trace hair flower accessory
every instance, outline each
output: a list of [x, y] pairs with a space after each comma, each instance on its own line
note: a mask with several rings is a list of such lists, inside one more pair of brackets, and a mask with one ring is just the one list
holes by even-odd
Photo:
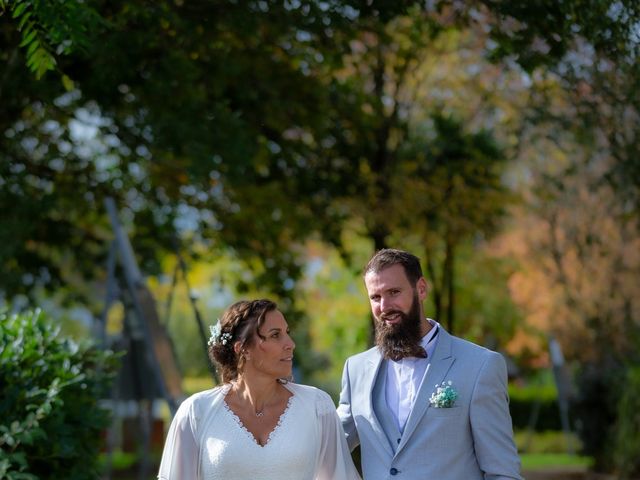
[[432, 394], [429, 400], [430, 404], [435, 408], [449, 408], [453, 407], [455, 400], [459, 397], [457, 392], [452, 386], [451, 380], [446, 382], [442, 382], [439, 386], [438, 384], [435, 385], [436, 391], [432, 393]]
[[211, 335], [208, 341], [208, 347], [222, 342], [222, 345], [226, 345], [228, 341], [232, 340], [232, 334], [228, 332], [221, 333], [222, 329], [221, 324], [219, 318], [215, 325], [209, 327]]

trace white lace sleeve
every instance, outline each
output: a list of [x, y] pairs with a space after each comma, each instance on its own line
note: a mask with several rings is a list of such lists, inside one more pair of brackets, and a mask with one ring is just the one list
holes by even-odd
[[321, 436], [321, 447], [318, 453], [318, 464], [316, 480], [356, 480], [360, 478], [354, 465], [346, 441], [343, 429], [335, 409], [335, 405], [329, 395], [325, 392], [318, 390], [316, 405], [316, 412], [320, 426]]
[[164, 447], [158, 475], [158, 480], [198, 479], [199, 449], [196, 440], [194, 405], [193, 398], [189, 398], [182, 403], [172, 421], [167, 436]]

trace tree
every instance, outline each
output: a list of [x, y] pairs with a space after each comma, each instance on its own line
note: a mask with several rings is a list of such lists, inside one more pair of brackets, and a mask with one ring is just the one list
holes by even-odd
[[436, 115], [433, 120], [435, 138], [425, 147], [425, 151], [417, 155], [415, 162], [397, 184], [395, 207], [401, 213], [403, 230], [410, 234], [415, 229], [424, 248], [427, 270], [433, 292], [436, 318], [446, 323], [449, 330], [453, 332], [455, 328], [455, 306], [457, 255], [459, 247], [475, 236], [494, 233], [504, 212], [504, 206], [510, 196], [501, 180], [504, 156], [488, 132], [466, 133], [460, 123], [454, 119]]
[[[398, 2], [364, 5], [359, 2], [282, 4], [278, 2], [206, 3], [119, 1], [69, 2], [68, 9], [46, 15], [33, 1], [4, 2], [0, 32], [7, 47], [1, 54], [8, 66], [0, 82], [3, 105], [0, 115], [2, 175], [0, 201], [7, 216], [0, 252], [1, 284], [7, 295], [72, 284], [76, 292], [92, 285], [83, 279], [99, 278], [109, 236], [101, 201], [107, 195], [118, 198], [146, 272], [158, 272], [161, 254], [171, 248], [176, 231], [187, 244], [201, 242], [210, 253], [230, 248], [256, 272], [256, 279], [290, 302], [292, 287], [302, 270], [297, 245], [316, 232], [338, 247], [346, 225], [362, 216], [365, 234], [376, 249], [412, 230], [409, 218], [396, 218], [390, 208], [399, 197], [418, 205], [420, 188], [435, 205], [443, 199], [434, 178], [451, 185], [461, 203], [426, 217], [421, 239], [435, 254], [427, 255], [428, 262], [443, 261], [438, 297], [443, 308], [454, 308], [451, 293], [455, 284], [455, 237], [463, 244], [492, 231], [492, 213], [500, 213], [499, 157], [514, 157], [517, 142], [487, 141], [493, 136], [502, 140], [499, 119], [507, 103], [482, 83], [476, 102], [465, 104], [450, 96], [424, 95], [425, 86], [437, 84], [438, 40], [461, 45], [471, 37], [478, 59], [485, 53], [503, 65], [521, 65], [524, 82], [537, 79], [550, 65], [560, 74], [572, 71], [571, 54], [584, 45], [633, 71], [633, 32], [638, 10], [629, 2], [601, 2], [587, 10], [577, 3], [511, 5], [493, 2]], [[27, 23], [21, 23], [29, 11], [33, 27], [55, 59], [58, 71], [73, 81], [73, 85], [47, 73], [37, 82], [28, 68]], [[457, 140], [466, 148], [461, 172], [432, 168], [425, 154], [444, 162]], [[79, 18], [100, 16], [93, 32], [75, 21], [67, 28], [58, 20], [75, 8]], [[508, 82], [508, 76], [496, 75], [489, 65], [465, 63], [486, 77]], [[485, 27], [488, 32], [456, 37], [467, 25]], [[421, 167], [425, 184], [405, 182]], [[482, 192], [491, 192], [492, 202], [472, 201]], [[631, 149], [618, 148], [629, 160], [616, 165], [632, 165]], [[439, 245], [431, 236], [435, 231], [447, 241]], [[473, 170], [473, 163], [483, 163], [482, 176]], [[456, 119], [456, 128], [444, 128], [448, 118]], [[506, 149], [500, 156], [492, 142]], [[525, 105], [519, 96], [507, 97]]]
[[[73, 81], [76, 88], [67, 94], [57, 80], [36, 82], [24, 68], [20, 43], [21, 16], [26, 14], [54, 50], [59, 37], [71, 41], [83, 32], [68, 31], [41, 15], [33, 2], [25, 1], [13, 20], [1, 25], [8, 46], [3, 56], [12, 59], [0, 89], [6, 96], [0, 122], [3, 133], [3, 205], [23, 205], [20, 210], [13, 209], [10, 220], [15, 227], [1, 258], [5, 266], [2, 284], [9, 297], [40, 284], [52, 287], [73, 281], [67, 270], [81, 271], [83, 279], [96, 274], [88, 271], [102, 262], [105, 234], [102, 210], [102, 199], [108, 195], [117, 198], [135, 224], [134, 243], [140, 246], [150, 272], [157, 271], [158, 255], [169, 248], [178, 217], [190, 219], [189, 229], [194, 239], [225, 246], [230, 244], [248, 264], [260, 264], [263, 274], [258, 277], [280, 292], [300, 271], [288, 246], [307, 233], [323, 203], [312, 196], [307, 208], [291, 208], [301, 188], [293, 186], [311, 147], [308, 138], [327, 117], [321, 109], [306, 109], [303, 105], [327, 106], [322, 76], [340, 61], [335, 49], [352, 35], [349, 16], [392, 16], [404, 11], [411, 2], [400, 2], [381, 8], [364, 7], [358, 11], [347, 5], [322, 6], [310, 1], [296, 5], [267, 2], [188, 4], [169, 2], [92, 2], [102, 21], [85, 49], [71, 49], [66, 56], [55, 59], [59, 69]], [[65, 265], [63, 258], [87, 260]], [[303, 172], [302, 185], [314, 177]]]
[[[637, 355], [640, 338], [638, 276], [640, 272], [640, 263], [637, 253], [640, 240], [636, 217], [629, 214], [629, 204], [615, 191], [605, 175], [614, 159], [599, 153], [593, 154], [589, 144], [585, 146], [568, 132], [554, 131], [549, 136], [559, 143], [538, 143], [538, 148], [545, 144], [546, 149], [531, 149], [528, 154], [543, 159], [538, 169], [530, 168], [527, 173], [533, 183], [527, 192], [525, 207], [516, 211], [510, 238], [503, 243], [519, 261], [521, 268], [513, 277], [510, 283], [516, 301], [526, 313], [524, 329], [539, 332], [542, 343], [536, 345], [528, 344], [530, 349], [544, 353], [547, 334], [560, 340], [566, 358], [575, 368], [576, 391], [573, 408], [586, 453], [595, 456], [597, 469], [612, 471], [615, 454], [606, 446], [616, 436], [617, 400], [625, 387], [624, 380], [627, 371], [640, 361]], [[523, 350], [524, 344], [513, 344], [511, 349]]]
[[[568, 359], [577, 361], [574, 414], [579, 420], [579, 429], [586, 452], [595, 456], [597, 470], [613, 471], [619, 455], [608, 447], [614, 439], [624, 436], [618, 402], [636, 363], [640, 333], [637, 299], [638, 267], [636, 251], [639, 236], [637, 151], [638, 79], [637, 61], [640, 48], [637, 33], [640, 11], [636, 2], [596, 2], [583, 9], [577, 2], [559, 2], [545, 10], [546, 21], [556, 25], [557, 36], [547, 37], [536, 5], [503, 5], [519, 22], [509, 21], [497, 53], [512, 53], [517, 61], [528, 56], [538, 58], [526, 68], [532, 73], [532, 107], [523, 130], [521, 158], [528, 158], [526, 174], [535, 186], [527, 199], [526, 210], [517, 210], [519, 236], [509, 242], [523, 266], [523, 271], [513, 277], [511, 284], [516, 300], [527, 312], [527, 322], [546, 334], [551, 332], [560, 339]], [[532, 8], [529, 19], [524, 18], [524, 9]]]
[[[437, 317], [454, 327], [455, 248], [477, 234], [489, 233], [499, 217], [503, 205], [510, 197], [501, 182], [504, 156], [493, 137], [490, 122], [483, 124], [478, 118], [488, 119], [495, 104], [481, 102], [476, 111], [456, 110], [439, 98], [437, 93], [449, 79], [442, 71], [453, 74], [463, 61], [457, 58], [451, 60], [446, 56], [468, 39], [454, 31], [447, 31], [433, 12], [417, 11], [388, 23], [363, 23], [361, 38], [353, 42], [343, 70], [336, 73], [334, 83], [336, 109], [333, 130], [318, 143], [328, 146], [323, 157], [328, 165], [318, 171], [331, 171], [323, 177], [328, 187], [329, 197], [334, 199], [332, 209], [347, 218], [363, 218], [362, 234], [370, 240], [374, 251], [392, 244], [408, 245], [406, 238], [412, 238], [426, 254], [427, 269], [433, 278]], [[340, 237], [331, 230], [324, 238], [338, 246], [348, 258], [348, 254], [340, 243]], [[434, 94], [425, 93], [435, 84]]]
[[[6, 214], [0, 249], [0, 288], [7, 297], [65, 288], [68, 300], [81, 300], [97, 311], [105, 275], [107, 249], [111, 236], [102, 203], [107, 196], [115, 198], [144, 272], [150, 275], [160, 273], [162, 257], [178, 242], [200, 259], [228, 253], [250, 268], [253, 276], [237, 283], [238, 294], [259, 289], [277, 298], [293, 324], [303, 317], [293, 303], [293, 286], [302, 272], [299, 244], [315, 231], [339, 231], [324, 210], [328, 202], [307, 160], [317, 145], [311, 140], [327, 127], [329, 96], [327, 77], [341, 62], [341, 48], [356, 33], [351, 24], [352, 16], [393, 18], [414, 2], [394, 2], [382, 7], [306, 2], [189, 2], [95, 1], [90, 4], [101, 20], [95, 31], [66, 31], [59, 22], [51, 22], [36, 10], [36, 2], [26, 1], [14, 18], [1, 17], [0, 34], [8, 47], [0, 53], [9, 65], [0, 81], [3, 107], [0, 111], [0, 176], [0, 205]], [[30, 63], [21, 44], [29, 34], [22, 30], [21, 15], [28, 15], [62, 77], [38, 70], [36, 77], [24, 66]], [[75, 47], [74, 35], [87, 35], [87, 48], [71, 48], [60, 55], [55, 54], [59, 38]], [[82, 9], [87, 4], [74, 2], [74, 8]], [[301, 358], [313, 366], [313, 357]]]
[[[630, 0], [607, 0], [592, 2], [571, 1], [555, 2], [504, 2], [482, 1], [480, 11], [474, 11], [478, 4], [463, 12], [474, 12], [473, 17], [488, 28], [493, 42], [490, 46], [490, 59], [515, 61], [531, 74], [559, 80], [568, 95], [567, 99], [575, 109], [567, 120], [565, 110], [562, 116], [553, 117], [562, 127], [582, 131], [584, 140], [588, 140], [594, 148], [605, 149], [612, 156], [607, 177], [619, 194], [632, 199], [637, 209], [640, 187], [638, 165], [633, 152], [638, 150], [638, 132], [633, 128], [639, 112], [638, 89], [638, 60], [640, 53], [640, 40], [637, 35], [640, 21], [640, 8], [637, 2]], [[547, 112], [548, 98], [542, 90], [538, 109], [532, 111], [532, 118], [544, 121], [551, 119]]]

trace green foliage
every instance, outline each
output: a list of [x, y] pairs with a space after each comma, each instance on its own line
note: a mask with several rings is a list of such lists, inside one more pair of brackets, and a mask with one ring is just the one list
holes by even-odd
[[506, 165], [504, 153], [490, 131], [470, 132], [462, 118], [437, 112], [424, 121], [432, 125], [432, 132], [429, 138], [416, 132], [401, 153], [403, 161], [398, 167], [399, 173], [393, 173], [395, 214], [385, 217], [400, 223], [386, 229], [395, 232], [390, 238], [400, 238], [412, 235], [418, 236], [426, 264], [426, 275], [431, 284], [436, 318], [454, 333], [459, 333], [456, 320], [459, 306], [455, 299], [458, 292], [458, 284], [467, 283], [470, 279], [457, 276], [464, 267], [460, 267], [464, 245], [494, 233], [505, 213], [505, 205], [514, 198], [500, 179]]
[[106, 467], [108, 464], [112, 473], [112, 477], [120, 480], [124, 480], [126, 478], [139, 478], [139, 474], [136, 470], [136, 465], [139, 460], [139, 454], [131, 452], [124, 452], [120, 450], [116, 450], [109, 453], [102, 453], [100, 456], [100, 463]]
[[636, 365], [629, 368], [625, 380], [622, 385], [618, 404], [616, 424], [614, 430], [613, 460], [621, 476], [620, 479], [636, 478], [640, 473], [640, 434], [640, 367]]
[[526, 386], [519, 386], [511, 384], [509, 386], [509, 395], [511, 400], [515, 399], [521, 401], [528, 401], [530, 402], [538, 400], [546, 402], [555, 402], [557, 399], [557, 391], [555, 387], [552, 383], [549, 382], [542, 385], [531, 384]]
[[573, 455], [564, 453], [535, 453], [531, 454], [524, 454], [520, 455], [522, 463], [523, 470], [550, 470], [554, 467], [578, 467], [589, 468], [593, 463], [593, 459], [589, 457]]
[[514, 433], [514, 439], [519, 452], [533, 454], [552, 454], [565, 453], [569, 451], [579, 451], [581, 446], [579, 438], [574, 434], [565, 434], [563, 431], [555, 430], [535, 431], [521, 430], [516, 430]]
[[[587, 363], [582, 365], [577, 377], [577, 397], [574, 403], [573, 414], [583, 446], [583, 453], [594, 458], [594, 465], [597, 470], [609, 471], [613, 468], [614, 444], [616, 419], [618, 414], [617, 410], [620, 400], [620, 395], [624, 388], [625, 368], [623, 364], [610, 357], [606, 357], [595, 363]], [[623, 417], [620, 422], [627, 421]]]
[[561, 425], [557, 393], [555, 386], [551, 384], [545, 385], [532, 385], [524, 387], [509, 385], [510, 411], [513, 425], [515, 429], [527, 429], [531, 421], [534, 411], [539, 408], [536, 423], [532, 426], [536, 431], [557, 430], [561, 430]]
[[[66, 1], [0, 0], [0, 63], [4, 64], [0, 82], [0, 208], [4, 219], [0, 235], [0, 288], [6, 296], [68, 286], [78, 298], [102, 278], [110, 232], [102, 202], [105, 196], [116, 197], [144, 273], [155, 274], [176, 230], [185, 235], [187, 245], [203, 244], [208, 258], [230, 250], [252, 273], [237, 283], [237, 290], [246, 293], [257, 286], [284, 299], [283, 307], [293, 310], [294, 282], [304, 275], [299, 244], [316, 234], [346, 252], [340, 238], [349, 222], [363, 220], [364, 230], [376, 249], [393, 240], [401, 246], [411, 234], [430, 265], [437, 307], [450, 324], [492, 292], [483, 289], [468, 293], [458, 287], [469, 280], [463, 247], [492, 233], [509, 198], [503, 190], [503, 155], [492, 134], [477, 129], [480, 112], [467, 105], [452, 118], [448, 114], [457, 87], [432, 89], [416, 74], [425, 58], [441, 62], [432, 41], [451, 26], [445, 2], [387, 2], [227, 2], [70, 0]], [[617, 109], [606, 103], [593, 116], [610, 126], [609, 139], [639, 138], [630, 131], [620, 135], [619, 126], [633, 126], [637, 111], [637, 33], [638, 8], [632, 0], [598, 2], [575, 0], [547, 6], [542, 2], [462, 2], [453, 10], [476, 20], [497, 43], [493, 58], [508, 58], [544, 77], [536, 68], [565, 61], [567, 87], [588, 100], [609, 91]], [[335, 350], [341, 353], [365, 341], [363, 328], [349, 329], [348, 315], [336, 313]], [[622, 144], [616, 152], [622, 178], [638, 190], [637, 144]], [[502, 131], [503, 107], [482, 103], [496, 120], [479, 124]], [[416, 93], [434, 90], [447, 115], [431, 115], [439, 105], [434, 96], [421, 104]], [[70, 83], [50, 82], [44, 73], [55, 67], [74, 81]], [[561, 103], [557, 116], [567, 122], [585, 120], [569, 117], [576, 108]], [[599, 77], [603, 86], [590, 95], [582, 82]], [[502, 79], [489, 91], [474, 96], [484, 99], [503, 89]], [[626, 71], [608, 62], [614, 58], [632, 60]], [[460, 71], [483, 69], [479, 47], [477, 61]], [[521, 149], [536, 138], [514, 139]], [[509, 310], [505, 329], [510, 331], [515, 314]], [[592, 69], [579, 76], [571, 64]], [[619, 94], [621, 81], [627, 79], [626, 96]], [[510, 305], [494, 301], [493, 312]], [[603, 58], [587, 55], [592, 45]], [[553, 103], [544, 95], [543, 110]], [[488, 329], [471, 333], [481, 339]], [[616, 116], [601, 115], [610, 110], [621, 112]], [[533, 113], [524, 108], [523, 119]]]
[[[321, 387], [337, 399], [343, 367], [346, 357], [369, 348], [369, 339], [370, 313], [361, 275], [349, 269], [334, 249], [323, 248], [316, 244], [310, 246], [309, 253], [311, 257], [303, 280], [298, 286], [296, 300], [298, 309], [309, 312], [308, 333], [311, 340], [310, 347], [321, 354], [324, 358], [313, 358], [316, 363], [311, 374], [304, 378], [305, 382]], [[307, 354], [306, 347], [298, 347], [297, 357], [306, 360]], [[365, 251], [367, 256], [369, 252], [367, 244]], [[297, 326], [294, 330], [294, 336], [297, 332]]]
[[[521, 324], [522, 312], [516, 308], [508, 290], [508, 279], [514, 268], [503, 260], [494, 257], [485, 244], [478, 246], [468, 242], [459, 247], [459, 251], [457, 255], [456, 278], [457, 319], [456, 330], [467, 339], [495, 349], [505, 346]], [[519, 363], [519, 358], [514, 355], [514, 360]]]
[[101, 444], [101, 434], [109, 422], [109, 413], [98, 404], [106, 396], [118, 365], [114, 353], [101, 351], [87, 344], [77, 344], [59, 335], [59, 331], [41, 310], [16, 315], [0, 314], [0, 383], [2, 390], [0, 401], [0, 477], [13, 480], [42, 479], [91, 479], [97, 476], [98, 455]]
[[[96, 13], [87, 3], [79, 0], [68, 0], [61, 2], [30, 0], [1, 0], [0, 5], [0, 14], [10, 11], [12, 17], [21, 35], [20, 47], [26, 51], [26, 64], [39, 80], [48, 71], [55, 69], [57, 65], [56, 56], [67, 54], [75, 50], [85, 49], [91, 40], [91, 35], [102, 22], [100, 17]], [[73, 85], [69, 76], [63, 75], [63, 82], [69, 91]]]
[[489, 0], [481, 0], [490, 12], [486, 28], [490, 31], [490, 35], [495, 44], [489, 53], [492, 59], [514, 58], [527, 72], [541, 66], [550, 66], [562, 61], [564, 56], [576, 47], [576, 42], [587, 41], [597, 50], [616, 56], [623, 57], [633, 49], [634, 36], [637, 40], [637, 22], [640, 17], [640, 9], [636, 0], [581, 0], [554, 2], [539, 0], [527, 2], [497, 2]]
[[[59, 68], [73, 78], [78, 89], [66, 94], [46, 79], [36, 83], [21, 70], [15, 22], [0, 22], [0, 33], [15, 50], [2, 49], [0, 59], [8, 62], [2, 85], [3, 107], [0, 111], [0, 206], [8, 212], [6, 243], [2, 234], [0, 286], [9, 297], [42, 286], [50, 289], [72, 284], [80, 292], [80, 278], [95, 278], [103, 268], [109, 230], [102, 201], [109, 194], [124, 208], [144, 273], [157, 273], [159, 254], [171, 248], [171, 239], [176, 228], [187, 234], [189, 244], [199, 241], [231, 248], [255, 271], [255, 284], [266, 285], [278, 295], [291, 295], [291, 284], [301, 274], [297, 258], [289, 246], [307, 235], [321, 208], [315, 206], [300, 209], [296, 175], [314, 178], [304, 172], [310, 132], [325, 119], [321, 109], [329, 105], [319, 76], [311, 74], [334, 64], [322, 54], [335, 46], [329, 36], [344, 37], [350, 28], [339, 11], [324, 11], [311, 3], [294, 9], [279, 2], [205, 2], [141, 1], [119, 2], [90, 2], [109, 24], [88, 47], [88, 53], [75, 50], [59, 60]], [[88, 127], [87, 139], [79, 139], [73, 126]], [[321, 41], [313, 47], [300, 30]], [[70, 24], [82, 24], [82, 9]], [[177, 226], [177, 216], [191, 220]], [[25, 16], [34, 7], [19, 10]]]

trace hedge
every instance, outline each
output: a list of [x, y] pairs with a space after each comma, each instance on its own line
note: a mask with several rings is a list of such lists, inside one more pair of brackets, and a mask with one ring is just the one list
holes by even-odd
[[528, 428], [531, 421], [534, 410], [539, 407], [537, 419], [533, 427], [536, 431], [562, 430], [559, 407], [557, 399], [557, 392], [553, 385], [519, 387], [510, 384], [509, 388], [510, 404], [510, 411], [514, 429], [524, 429]]

